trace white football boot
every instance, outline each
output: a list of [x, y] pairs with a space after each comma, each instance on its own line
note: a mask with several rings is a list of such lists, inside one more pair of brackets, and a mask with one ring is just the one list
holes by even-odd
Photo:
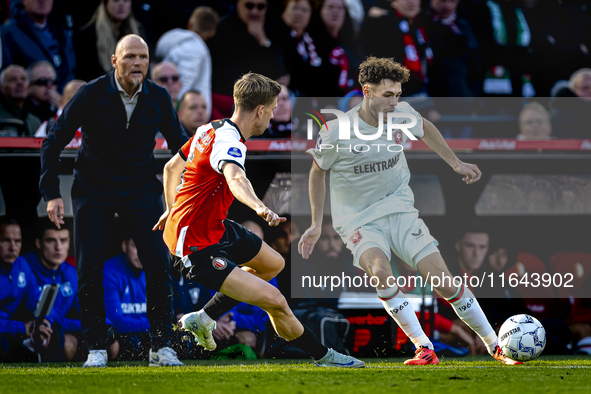
[[202, 311], [185, 314], [180, 320], [182, 329], [189, 331], [194, 334], [198, 345], [202, 346], [209, 351], [213, 351], [217, 348], [212, 332], [216, 327], [215, 321], [208, 325], [203, 324], [201, 319]]
[[185, 366], [182, 362], [178, 360], [177, 354], [172, 348], [168, 347], [164, 347], [155, 352], [150, 348], [149, 357], [149, 367], [168, 366]]
[[83, 365], [84, 368], [93, 367], [106, 367], [108, 359], [106, 350], [90, 350], [87, 360]]
[[366, 364], [362, 361], [350, 356], [342, 354], [330, 348], [329, 348], [327, 353], [322, 359], [314, 361], [317, 366], [326, 367], [332, 367], [355, 368], [365, 368]]

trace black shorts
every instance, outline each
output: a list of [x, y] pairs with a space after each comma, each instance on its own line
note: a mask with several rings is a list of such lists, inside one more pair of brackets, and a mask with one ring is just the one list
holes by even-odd
[[219, 243], [215, 244], [194, 252], [182, 259], [177, 256], [173, 256], [173, 265], [180, 271], [184, 278], [199, 283], [203, 284], [206, 288], [218, 291], [227, 277], [234, 268], [250, 261], [258, 254], [261, 249], [263, 241], [255, 234], [241, 225], [231, 220], [224, 220], [225, 231]]

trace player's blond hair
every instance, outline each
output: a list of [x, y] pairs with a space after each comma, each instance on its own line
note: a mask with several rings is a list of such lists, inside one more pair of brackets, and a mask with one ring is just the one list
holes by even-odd
[[249, 73], [244, 75], [234, 83], [233, 94], [236, 107], [239, 107], [246, 111], [253, 111], [258, 105], [268, 105], [278, 96], [281, 91], [281, 85], [277, 82], [263, 75], [255, 73]]

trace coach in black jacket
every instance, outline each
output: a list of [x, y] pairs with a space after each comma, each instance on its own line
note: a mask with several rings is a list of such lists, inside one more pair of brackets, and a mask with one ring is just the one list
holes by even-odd
[[162, 184], [155, 176], [161, 171], [153, 155], [156, 134], [159, 130], [166, 138], [170, 148], [175, 153], [188, 139], [178, 120], [166, 90], [145, 79], [148, 67], [148, 47], [138, 35], [128, 35], [121, 39], [112, 58], [113, 71], [83, 86], [66, 106], [43, 142], [41, 158], [42, 164], [40, 184], [41, 193], [48, 204], [47, 209], [49, 217], [56, 225], [63, 223], [63, 202], [60, 195], [58, 177], [60, 152], [74, 136], [77, 129], [81, 126], [82, 142], [75, 166], [72, 193], [74, 217], [75, 247], [78, 275], [82, 331], [90, 351], [86, 366], [105, 366], [107, 362], [103, 273], [107, 241], [115, 212], [122, 219], [137, 246], [138, 254], [146, 272], [147, 290], [147, 311], [150, 324], [151, 348], [150, 365], [182, 365], [170, 347], [173, 330], [172, 303], [172, 289], [169, 254], [160, 232], [153, 232], [152, 228], [164, 210], [161, 204]]

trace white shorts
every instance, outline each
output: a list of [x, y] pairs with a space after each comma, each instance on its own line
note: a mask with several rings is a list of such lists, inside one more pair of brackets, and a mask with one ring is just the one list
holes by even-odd
[[[416, 270], [418, 261], [430, 254], [438, 252], [437, 247], [438, 243], [431, 235], [423, 220], [418, 217], [418, 212], [405, 212], [387, 215], [353, 230], [345, 237], [346, 246], [353, 254], [355, 266], [360, 269], [359, 260], [364, 251], [374, 247], [379, 247], [390, 260], [391, 258], [391, 250], [402, 260]], [[425, 253], [421, 253], [424, 249]]]

